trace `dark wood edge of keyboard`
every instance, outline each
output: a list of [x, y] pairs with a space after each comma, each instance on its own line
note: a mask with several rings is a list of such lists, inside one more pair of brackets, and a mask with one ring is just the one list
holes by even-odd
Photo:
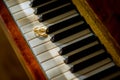
[[93, 31], [98, 37], [100, 40], [103, 45], [104, 43], [104, 47], [105, 46], [107, 50], [110, 54], [117, 65], [120, 66], [120, 47], [113, 37], [111, 35], [105, 26], [100, 20], [96, 14], [95, 14], [93, 10], [89, 5], [86, 0], [72, 0], [73, 2], [76, 6], [81, 15], [84, 16], [84, 17], [86, 21], [90, 26]]
[[105, 0], [86, 0], [87, 2], [90, 6], [94, 12], [100, 20], [105, 26], [109, 32], [119, 45], [120, 45], [120, 28], [119, 30], [120, 24], [119, 18], [120, 14], [120, 10], [119, 9], [120, 5], [118, 4], [120, 4], [120, 0], [107, 0], [109, 1]]
[[10, 33], [11, 36], [16, 44], [16, 45], [18, 48], [20, 52], [20, 54], [22, 57], [24, 61], [24, 66], [25, 64], [24, 68], [25, 66], [27, 70], [25, 71], [29, 71], [26, 73], [28, 73], [30, 78], [32, 75], [32, 80], [46, 80], [46, 78], [42, 70], [42, 69], [38, 63], [32, 52], [24, 39], [22, 35], [17, 27], [17, 26], [14, 21], [5, 5], [2, 0], [0, 0], [0, 15], [2, 18], [7, 28]]

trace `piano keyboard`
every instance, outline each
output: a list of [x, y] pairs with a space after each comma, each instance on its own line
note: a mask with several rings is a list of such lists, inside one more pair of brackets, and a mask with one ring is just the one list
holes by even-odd
[[[78, 12], [75, 7], [70, 0], [30, 0], [32, 1], [26, 0], [4, 0], [4, 1], [20, 30], [23, 35], [23, 36], [33, 52], [40, 65], [45, 73], [48, 80], [102, 80], [115, 80], [119, 78], [120, 78], [120, 73], [119, 69], [112, 60], [110, 56], [107, 52], [104, 47], [100, 42], [96, 35], [94, 34], [90, 28], [89, 24], [87, 24], [83, 17]], [[40, 37], [36, 36], [34, 31], [33, 30], [34, 27], [37, 27], [44, 27], [48, 36], [44, 38], [45, 37]]]

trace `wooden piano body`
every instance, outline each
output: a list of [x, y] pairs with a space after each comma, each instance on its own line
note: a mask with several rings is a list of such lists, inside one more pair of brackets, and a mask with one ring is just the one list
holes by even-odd
[[[38, 80], [45, 80], [45, 78], [42, 71], [41, 71], [40, 67], [36, 61], [36, 60], [33, 55], [30, 49], [22, 36], [18, 28], [17, 27], [17, 26], [11, 16], [5, 5], [2, 0], [0, 0], [0, 9], [1, 7], [0, 15], [2, 19], [3, 24], [7, 25], [5, 26], [7, 30], [4, 31], [7, 31], [9, 33], [10, 39], [11, 37], [18, 48], [20, 52], [21, 53], [19, 53], [22, 57], [19, 59], [22, 64], [23, 67], [27, 69], [25, 70], [28, 75], [28, 76], [25, 77], [29, 77], [30, 80], [35, 80], [33, 79]], [[17, 75], [15, 75], [11, 77], [13, 79], [15, 79], [13, 78]], [[20, 73], [20, 75], [23, 74], [25, 73]], [[10, 75], [8, 74], [3, 74], [6, 75]], [[17, 52], [16, 55], [18, 54]], [[9, 76], [8, 79], [10, 78]]]
[[[79, 12], [80, 10], [81, 15], [84, 16], [84, 17], [91, 27], [94, 32], [99, 38], [102, 43], [103, 43], [107, 50], [110, 54], [117, 65], [120, 66], [120, 31], [119, 33], [120, 19], [119, 21], [120, 16], [119, 5], [120, 1], [118, 0], [73, 0], [73, 2], [76, 6], [78, 10]], [[24, 68], [28, 76], [31, 80], [45, 80], [46, 78], [43, 71], [42, 70], [40, 66], [36, 60], [36, 59], [32, 53], [33, 52], [29, 49], [28, 45], [22, 36], [22, 35], [17, 27], [17, 26], [11, 16], [5, 5], [2, 0], [0, 0], [0, 15], [3, 20], [3, 24], [4, 22], [6, 26], [5, 26], [7, 30], [4, 31], [6, 31], [10, 34], [9, 35], [13, 40], [15, 44], [20, 52], [18, 53], [16, 53], [16, 55], [20, 55], [22, 56], [19, 60]], [[113, 9], [111, 9], [111, 6], [114, 6]], [[16, 56], [18, 57], [20, 56]], [[112, 11], [113, 10], [115, 11]]]

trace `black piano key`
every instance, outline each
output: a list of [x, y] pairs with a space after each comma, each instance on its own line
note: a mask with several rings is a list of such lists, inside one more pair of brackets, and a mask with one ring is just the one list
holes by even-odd
[[71, 5], [68, 5], [58, 9], [45, 14], [40, 14], [43, 16], [39, 17], [39, 20], [40, 22], [43, 21], [50, 19], [57, 16], [65, 13], [69, 11], [74, 9], [74, 5], [70, 4]]
[[68, 0], [58, 0], [56, 1], [43, 6], [36, 8], [34, 13], [37, 15], [38, 14], [40, 14], [44, 12], [52, 9], [57, 7], [61, 5], [63, 5], [71, 1]]
[[120, 74], [117, 76], [116, 76], [110, 80], [120, 80]]
[[104, 46], [99, 44], [96, 45], [91, 47], [80, 52], [74, 54], [70, 56], [67, 57], [69, 58], [66, 58], [64, 62], [67, 64], [68, 64], [77, 60], [84, 57], [89, 55], [97, 51], [102, 49]]
[[82, 18], [79, 14], [78, 16], [76, 16], [61, 22], [50, 26], [47, 28], [46, 33], [49, 34], [53, 32], [57, 31], [66, 27], [68, 27], [68, 26], [78, 22], [82, 20], [84, 20], [83, 17]]
[[[105, 52], [103, 53], [98, 55], [93, 57], [94, 58], [91, 58], [87, 60], [74, 65], [73, 64], [73, 68], [72, 66], [70, 70], [73, 74], [74, 73], [83, 69], [96, 63], [107, 58], [108, 57], [106, 53]], [[94, 79], [93, 78], [93, 80], [94, 80]]]
[[69, 29], [60, 33], [54, 35], [51, 39], [52, 42], [55, 42], [63, 39], [69, 36], [79, 32], [88, 28], [89, 28], [89, 25], [85, 23], [82, 24], [77, 26]]
[[32, 0], [30, 4], [31, 7], [35, 7], [45, 3], [53, 0]]
[[[112, 67], [111, 67], [107, 69], [96, 74], [85, 79], [83, 80], [100, 80], [105, 77], [118, 71], [119, 70], [118, 67], [114, 66]], [[117, 80], [116, 78], [115, 80]]]
[[62, 55], [66, 54], [74, 50], [86, 45], [99, 39], [94, 35], [93, 35], [89, 37], [74, 43], [64, 47], [60, 49], [59, 54]]

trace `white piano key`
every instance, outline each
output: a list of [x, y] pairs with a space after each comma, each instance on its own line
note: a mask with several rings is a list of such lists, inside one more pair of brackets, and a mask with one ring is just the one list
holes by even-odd
[[13, 15], [14, 19], [17, 20], [28, 16], [33, 14], [34, 10], [32, 8], [29, 8], [25, 9], [14, 14]]
[[47, 42], [43, 44], [42, 44], [39, 46], [32, 48], [33, 51], [35, 55], [37, 55], [49, 50], [53, 48], [58, 47], [50, 41], [48, 42]]
[[46, 38], [37, 37], [29, 41], [30, 46], [33, 47], [40, 45], [46, 42], [50, 41], [51, 36], [50, 38], [49, 34]]
[[[59, 46], [60, 47], [59, 45], [62, 45], [63, 46], [62, 47], [67, 45], [70, 44], [71, 44], [77, 41], [81, 40], [90, 36], [94, 34], [91, 33], [89, 34], [84, 35], [86, 36], [79, 36], [81, 37], [77, 39], [73, 41], [72, 41], [69, 43], [65, 44], [65, 43], [70, 41], [69, 40], [73, 38], [73, 37], [68, 38], [63, 40], [60, 42], [53, 43], [50, 41], [46, 43], [40, 45], [33, 48], [32, 49], [35, 55], [37, 55], [41, 53], [51, 49]], [[65, 45], [63, 45], [61, 44], [63, 44]]]
[[37, 20], [38, 18], [38, 16], [37, 16], [33, 14], [33, 15], [28, 16], [21, 19], [17, 20], [17, 23], [19, 27], [29, 24], [32, 22]]
[[40, 26], [44, 24], [42, 24], [38, 21], [37, 20], [29, 24], [25, 25], [21, 27], [21, 30], [23, 34], [28, 32], [32, 31], [35, 26]]
[[9, 8], [11, 12], [11, 13], [15, 13], [22, 10], [29, 8], [30, 6], [29, 7], [30, 1], [25, 1], [27, 2], [24, 2], [20, 4], [13, 6]]
[[4, 1], [8, 7], [11, 7], [24, 2], [29, 0], [7, 0], [9, 1], [5, 0]]
[[52, 80], [71, 80], [76, 77], [74, 74], [69, 71], [68, 71], [64, 73], [63, 73], [60, 75], [56, 77], [51, 79]]
[[103, 66], [92, 71], [83, 75], [83, 76], [78, 77], [80, 78], [74, 79], [75, 80], [82, 80], [80, 79], [84, 80], [84, 79], [96, 74], [102, 71], [111, 67], [115, 65], [113, 62], [111, 62]]
[[36, 56], [39, 62], [41, 63], [46, 61], [59, 55], [59, 54], [55, 52], [57, 52], [61, 49], [58, 47], [56, 48], [55, 48], [46, 52], [43, 53]]
[[[65, 63], [63, 62], [64, 58], [62, 56], [58, 56], [45, 62], [41, 63], [42, 68], [43, 66], [44, 71], [46, 71], [55, 67], [58, 65], [63, 64], [61, 63]], [[58, 52], [56, 50], [54, 53], [58, 54]]]
[[40, 45], [51, 40], [49, 39], [51, 38], [48, 34], [48, 37], [44, 38], [40, 37], [39, 36], [29, 41], [30, 46], [33, 47]]
[[50, 78], [53, 78], [69, 70], [71, 68], [69, 66], [65, 64], [62, 64], [58, 66], [47, 71], [46, 72], [47, 75], [50, 80], [52, 79]]
[[36, 37], [35, 33], [33, 32], [35, 31], [31, 31], [31, 32], [24, 34], [25, 39], [28, 41]]

